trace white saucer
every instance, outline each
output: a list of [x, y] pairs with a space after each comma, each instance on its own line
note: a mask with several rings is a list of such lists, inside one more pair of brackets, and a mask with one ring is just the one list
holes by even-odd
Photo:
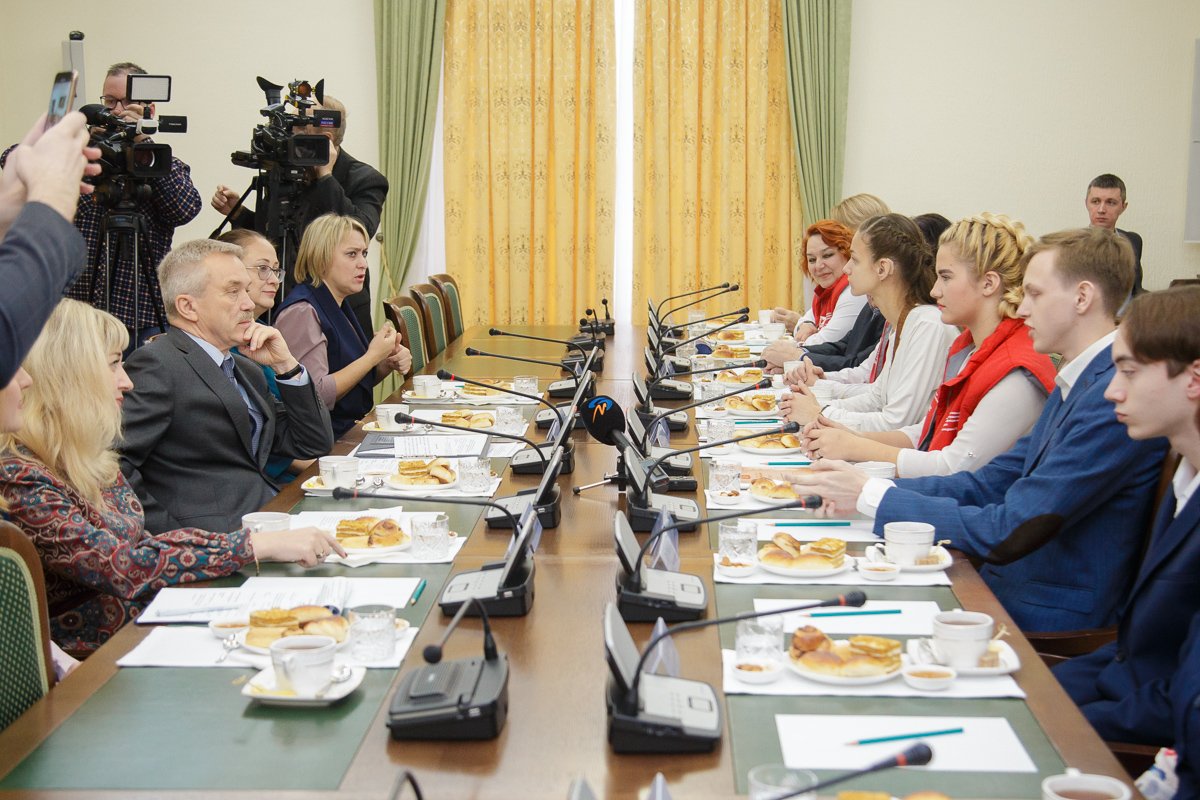
[[780, 410], [777, 405], [774, 409], [766, 411], [729, 408], [728, 413], [732, 416], [741, 418], [760, 419], [765, 419], [778, 418], [780, 415]]
[[786, 577], [801, 578], [824, 578], [841, 574], [854, 567], [853, 558], [846, 557], [841, 567], [821, 570], [797, 569], [777, 566], [764, 563], [760, 560], [759, 567], [770, 573]]
[[736, 446], [749, 453], [762, 456], [780, 456], [794, 454], [802, 451], [804, 449], [800, 447], [790, 448], [766, 448], [766, 449], [749, 446], [745, 443], [740, 443]]
[[318, 475], [310, 478], [302, 483], [301, 488], [307, 493], [315, 496], [326, 497], [330, 497], [333, 493], [333, 489], [325, 486], [321, 477]]
[[[1001, 666], [995, 667], [972, 667], [954, 668], [959, 677], [982, 677], [1008, 675], [1020, 669], [1021, 664], [1018, 655], [1008, 643], [1002, 640], [996, 640], [992, 644], [996, 646]], [[906, 644], [906, 652], [912, 664], [938, 664], [928, 646], [924, 644], [930, 639], [913, 638], [908, 640]]]
[[[413, 433], [412, 426], [408, 426], [409, 430], [403, 430], [385, 429], [381, 427], [377, 421], [369, 421], [363, 424], [363, 432], [387, 435], [407, 435]], [[419, 419], [415, 424], [420, 424]]]
[[[939, 563], [926, 565], [899, 565], [900, 571], [906, 573], [929, 573], [947, 570], [951, 565], [954, 559], [942, 545], [935, 545], [930, 552], [939, 556]], [[877, 561], [884, 562], [888, 561], [883, 552], [883, 544], [874, 544], [866, 548], [864, 555], [867, 561]]]
[[395, 473], [385, 479], [385, 484], [390, 488], [395, 491], [408, 494], [423, 496], [431, 493], [435, 493], [454, 488], [458, 485], [459, 479], [457, 471], [455, 471], [455, 480], [451, 482], [437, 485], [423, 485], [407, 484], [401, 483], [395, 480]]
[[422, 397], [418, 396], [411, 390], [405, 390], [402, 394], [402, 399], [408, 403], [425, 404], [443, 402], [454, 399], [456, 395], [454, 391], [442, 389], [437, 396], [431, 397]]
[[366, 667], [350, 667], [351, 675], [347, 680], [330, 686], [323, 697], [274, 694], [276, 680], [273, 667], [267, 667], [252, 678], [243, 686], [241, 694], [264, 705], [302, 707], [322, 707], [331, 705], [343, 699], [357, 689], [365, 678]]

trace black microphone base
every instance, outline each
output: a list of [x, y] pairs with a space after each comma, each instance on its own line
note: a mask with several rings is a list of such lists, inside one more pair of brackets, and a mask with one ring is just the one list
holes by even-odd
[[623, 585], [625, 576], [618, 577], [618, 600], [617, 607], [621, 617], [627, 622], [656, 622], [660, 617], [669, 623], [694, 620], [705, 616], [705, 607], [693, 608], [681, 606], [671, 598], [656, 597], [639, 592], [632, 591]]
[[[723, 726], [718, 699], [711, 686], [705, 683], [644, 673], [641, 680], [641, 707], [631, 713], [620, 708], [613, 698], [610, 684], [608, 700], [608, 741], [614, 753], [696, 753], [711, 752], [719, 743]], [[654, 713], [660, 705], [663, 713]]]
[[638, 505], [632, 500], [627, 499], [627, 514], [632, 530], [636, 532], [647, 532], [652, 530], [662, 510], [665, 509], [671, 513], [679, 523], [679, 532], [691, 532], [697, 529], [696, 524], [689, 524], [687, 520], [695, 520], [700, 518], [699, 508], [693, 500], [656, 495], [650, 492], [647, 506]]
[[603, 338], [593, 338], [589, 333], [585, 332], [575, 336], [569, 340], [574, 344], [582, 346], [586, 349], [597, 347], [602, 350], [606, 350], [607, 341]]
[[505, 723], [508, 709], [508, 660], [504, 654], [490, 662], [484, 658], [463, 659], [422, 666], [413, 670], [403, 677], [392, 699], [387, 724], [394, 740], [483, 740], [497, 738]]
[[[688, 426], [688, 419], [686, 411], [670, 414], [666, 419], [669, 431], [676, 432], [686, 431]], [[646, 411], [641, 409], [637, 409], [637, 413], [644, 425], [651, 423], [657, 415], [658, 411]]]
[[[534, 599], [534, 571], [533, 562], [527, 560], [508, 586], [499, 586], [498, 577], [503, 567], [503, 562], [494, 562], [479, 570], [452, 575], [439, 599], [439, 606], [444, 615], [453, 616], [463, 604], [473, 599], [483, 605], [489, 617], [510, 617], [527, 615], [532, 607]], [[473, 604], [465, 611], [466, 616], [480, 617], [478, 605]]]
[[[554, 448], [553, 443], [543, 443], [538, 445], [538, 450], [542, 452], [544, 458], [540, 458], [531, 448], [517, 452], [510, 461], [509, 466], [514, 474], [543, 474], [552, 452]], [[572, 474], [574, 467], [574, 442], [567, 441], [564, 446], [563, 456], [560, 465], [560, 474]]]
[[[561, 491], [558, 485], [554, 484], [551, 489], [551, 499], [536, 506], [538, 518], [544, 529], [555, 529], [561, 521]], [[495, 498], [494, 501], [508, 509], [517, 519], [532, 500], [532, 494], [536, 489], [532, 489], [525, 493]], [[488, 509], [485, 513], [485, 520], [488, 528], [512, 528], [512, 522], [509, 517], [494, 509]]]
[[664, 380], [657, 383], [650, 384], [649, 391], [651, 400], [690, 400], [693, 396], [693, 385], [687, 382], [674, 380]]
[[[548, 409], [541, 409], [535, 416], [534, 421], [537, 428], [543, 430], [549, 429], [558, 417]], [[576, 430], [583, 427], [583, 420], [580, 414], [576, 412], [572, 423], [572, 430]], [[565, 404], [555, 406], [564, 414], [570, 407]]]
[[[576, 380], [573, 378], [558, 380], [550, 383], [547, 390], [548, 396], [552, 398], [573, 398], [577, 389]], [[594, 395], [594, 386], [589, 386], [584, 394], [586, 398]], [[593, 367], [598, 368], [597, 359], [593, 363]]]

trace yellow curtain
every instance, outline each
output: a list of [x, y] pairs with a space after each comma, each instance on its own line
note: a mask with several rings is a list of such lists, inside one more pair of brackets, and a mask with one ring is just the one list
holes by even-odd
[[[803, 221], [791, 139], [782, 15], [779, 0], [637, 0], [634, 76], [634, 320], [641, 322], [647, 298], [657, 299], [726, 281], [739, 283], [750, 312], [779, 305], [799, 306], [802, 287]], [[710, 313], [737, 307], [738, 298], [711, 301]]]
[[444, 44], [444, 154], [447, 270], [460, 281], [465, 324], [570, 323], [611, 291], [613, 254], [615, 63], [612, 0], [448, 0]]

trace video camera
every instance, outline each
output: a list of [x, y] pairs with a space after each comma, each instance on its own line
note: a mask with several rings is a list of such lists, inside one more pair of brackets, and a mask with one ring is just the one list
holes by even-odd
[[[257, 82], [266, 95], [268, 105], [259, 111], [268, 121], [253, 129], [251, 150], [234, 152], [231, 157], [234, 165], [266, 171], [281, 168], [293, 172], [297, 178], [305, 168], [327, 164], [330, 154], [330, 141], [325, 135], [296, 133], [295, 129], [313, 126], [323, 129], [337, 129], [341, 123], [341, 112], [313, 107], [324, 102], [324, 80], [318, 81], [314, 87], [306, 81], [297, 80], [289, 83], [286, 99], [282, 94], [284, 87], [272, 83], [259, 75]], [[296, 109], [296, 113], [288, 112], [289, 104]]]
[[128, 176], [137, 179], [163, 178], [171, 172], [172, 152], [170, 145], [147, 142], [135, 142], [136, 136], [160, 133], [184, 133], [187, 128], [187, 118], [182, 116], [163, 116], [157, 119], [150, 116], [149, 103], [170, 101], [171, 92], [171, 76], [128, 74], [126, 89], [127, 103], [138, 103], [146, 105], [144, 117], [136, 122], [126, 121], [100, 104], [85, 105], [81, 110], [93, 130], [90, 145], [101, 149], [101, 173], [89, 181], [100, 186], [115, 178]]

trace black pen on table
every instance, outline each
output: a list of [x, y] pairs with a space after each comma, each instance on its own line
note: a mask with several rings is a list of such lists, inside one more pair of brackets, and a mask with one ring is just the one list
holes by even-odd
[[409, 606], [415, 606], [424, 590], [427, 584], [427, 580], [422, 577], [409, 602]]

